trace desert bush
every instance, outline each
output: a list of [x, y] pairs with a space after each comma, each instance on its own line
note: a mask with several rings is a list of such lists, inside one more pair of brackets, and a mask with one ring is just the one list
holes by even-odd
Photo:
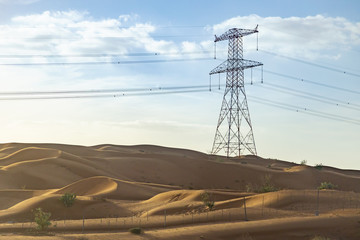
[[142, 233], [142, 229], [139, 227], [133, 227], [135, 228], [130, 228], [129, 231], [130, 232], [134, 234], [141, 234]]
[[254, 189], [251, 183], [249, 183], [245, 186], [246, 188], [246, 192], [254, 192]]
[[76, 195], [72, 193], [66, 193], [60, 197], [60, 200], [63, 202], [64, 206], [69, 207], [71, 207], [73, 205], [76, 198]]
[[316, 236], [311, 239], [312, 240], [332, 240], [330, 238], [322, 236]]
[[37, 229], [43, 231], [47, 229], [51, 224], [49, 220], [51, 215], [51, 213], [45, 212], [43, 212], [41, 208], [35, 208], [37, 209], [33, 210], [34, 215], [34, 219], [37, 225]]
[[242, 235], [242, 240], [253, 240], [253, 239], [250, 235], [249, 233], [246, 233]]
[[265, 175], [263, 179], [263, 182], [261, 186], [256, 189], [256, 192], [260, 193], [264, 193], [278, 191], [279, 189], [273, 185], [273, 183], [271, 181], [271, 176], [269, 175]]
[[318, 188], [319, 190], [326, 189], [335, 189], [338, 187], [330, 182], [322, 182]]
[[300, 163], [300, 165], [307, 165], [307, 160], [302, 160]]
[[322, 170], [323, 166], [321, 162], [320, 164], [316, 164], [315, 167], [317, 170]]
[[215, 204], [215, 201], [213, 199], [212, 194], [209, 194], [208, 192], [204, 192], [206, 193], [201, 194], [201, 199], [206, 207], [209, 207], [207, 208], [211, 211], [213, 208]]
[[246, 192], [252, 192], [261, 193], [274, 192], [279, 190], [271, 181], [271, 175], [265, 175], [262, 180], [262, 184], [260, 186], [256, 185], [251, 185], [253, 184], [249, 183], [245, 186], [246, 188]]

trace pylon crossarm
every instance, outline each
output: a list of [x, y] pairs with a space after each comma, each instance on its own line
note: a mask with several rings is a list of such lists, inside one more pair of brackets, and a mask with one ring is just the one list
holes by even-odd
[[263, 64], [259, 62], [250, 60], [242, 59], [231, 59], [225, 61], [211, 71], [209, 74], [210, 75], [221, 73], [228, 72], [243, 70], [249, 68], [260, 66], [264, 65]]
[[258, 32], [256, 28], [254, 29], [248, 29], [232, 28], [227, 31], [219, 36], [216, 36], [215, 34], [215, 42], [237, 38], [252, 34]]

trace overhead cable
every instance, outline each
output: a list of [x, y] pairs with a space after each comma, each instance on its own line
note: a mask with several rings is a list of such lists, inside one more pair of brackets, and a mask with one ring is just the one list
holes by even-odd
[[280, 57], [294, 61], [313, 66], [325, 69], [332, 71], [341, 73], [357, 77], [360, 77], [360, 74], [350, 72], [337, 68], [327, 66], [312, 62], [297, 58], [286, 56], [276, 53], [265, 50], [258, 50], [267, 54], [268, 54]]

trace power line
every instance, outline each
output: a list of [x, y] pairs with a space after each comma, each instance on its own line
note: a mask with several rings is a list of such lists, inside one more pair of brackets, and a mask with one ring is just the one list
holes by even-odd
[[267, 70], [263, 70], [264, 72], [278, 76], [286, 78], [303, 82], [311, 84], [320, 86], [337, 90], [341, 91], [360, 95], [360, 91], [352, 90], [353, 89], [342, 88], [337, 86], [321, 83], [315, 81], [309, 80], [303, 78], [291, 76], [286, 74], [279, 73]]
[[[55, 36], [44, 37], [46, 36], [41, 37], [34, 35], [36, 36], [30, 37], [32, 36], [26, 37], [21, 37], [17, 36], [11, 37], [5, 37], [2, 39], [35, 39], [40, 40], [38, 39], [46, 40], [50, 40], [54, 39], [61, 40], [61, 39], [68, 40], [74, 40], [95, 39], [111, 39], [109, 40], [116, 39], [138, 39], [138, 37], [132, 36], [104, 36], [84, 37], [81, 36], [77, 37], [67, 37]], [[155, 38], [201, 38], [213, 36], [210, 34], [194, 34], [192, 35], [148, 35], [148, 37]]]
[[294, 111], [306, 114], [323, 118], [328, 119], [344, 122], [351, 123], [351, 124], [360, 125], [360, 120], [356, 119], [349, 118], [333, 114], [331, 114], [307, 108], [282, 103], [274, 101], [267, 99], [256, 97], [252, 97], [250, 96], [251, 101], [275, 107], [280, 108], [287, 110]]
[[265, 83], [263, 84], [268, 85], [270, 86], [258, 85], [254, 85], [256, 86], [260, 86], [267, 89], [288, 94], [295, 96], [301, 97], [306, 99], [321, 102], [332, 105], [335, 105], [339, 107], [342, 107], [358, 111], [360, 111], [360, 105], [351, 103], [349, 102], [345, 102], [341, 100], [330, 98], [323, 96], [302, 91], [289, 88], [277, 85], [275, 84]]
[[173, 59], [151, 60], [145, 60], [123, 61], [106, 61], [84, 62], [55, 62], [33, 63], [0, 63], [0, 66], [51, 66], [55, 66], [64, 65], [62, 66], [71, 65], [110, 65], [131, 64], [138, 64], [155, 63], [176, 62], [196, 61], [213, 60], [215, 59], [211, 58], [188, 58], [186, 59]]
[[[259, 103], [261, 104], [270, 106], [286, 110], [294, 112], [298, 112], [327, 119], [333, 120], [350, 123], [351, 124], [360, 125], [360, 120], [356, 119], [349, 118], [333, 114], [331, 114], [311, 109], [283, 103], [275, 101], [268, 99], [257, 97], [249, 96], [248, 98], [253, 102]], [[214, 91], [217, 93], [222, 94], [220, 91]]]
[[321, 68], [328, 70], [345, 74], [357, 77], [360, 77], [360, 74], [352, 73], [353, 72], [348, 72], [344, 70], [332, 67], [327, 66], [312, 62], [297, 58], [286, 56], [276, 53], [265, 50], [258, 50], [267, 54], [268, 54], [280, 57], [294, 61], [309, 65]]
[[71, 90], [49, 91], [28, 91], [6, 92], [0, 92], [0, 96], [25, 95], [48, 95], [69, 94], [84, 94], [105, 93], [127, 92], [143, 92], [160, 91], [179, 90], [200, 89], [207, 89], [210, 87], [207, 85], [195, 85], [193, 86], [183, 86], [163, 87], [141, 88], [126, 88], [104, 89], [100, 89], [78, 90]]
[[[256, 99], [262, 101], [270, 102], [271, 103], [280, 105], [295, 109], [295, 110], [300, 111], [304, 111], [309, 112], [313, 114], [316, 114], [324, 116], [330, 118], [335, 118], [346, 121], [354, 122], [359, 125], [360, 125], [360, 120], [358, 119], [354, 119], [334, 114], [328, 113], [323, 112], [311, 109], [304, 107], [300, 107], [286, 103], [283, 103], [271, 100], [258, 97], [254, 98]], [[255, 97], [251, 97], [253, 98]]]
[[[209, 26], [207, 25], [183, 25], [165, 26], [158, 25], [160, 26], [153, 25], [149, 26], [141, 25], [135, 25], [133, 26], [110, 26], [94, 27], [91, 29], [140, 29], [153, 28], [155, 27], [156, 29], [167, 28], [165, 29], [172, 28], [204, 28]], [[59, 28], [59, 26], [55, 26], [55, 25], [50, 26], [46, 25], [48, 26], [11, 26], [13, 30], [14, 29], [44, 29], [55, 28]], [[69, 26], [71, 25], [64, 26], [60, 26], [60, 28], [67, 29], [71, 29], [75, 28], [76, 29], [88, 28], [88, 25], [84, 26], [84, 25], [79, 26], [75, 24], [76, 25]]]
[[168, 52], [166, 53], [162, 52], [163, 53], [157, 52], [150, 52], [128, 53], [124, 53], [112, 54], [100, 53], [78, 54], [22, 54], [14, 55], [4, 54], [0, 55], [0, 58], [43, 58], [41, 57], [50, 58], [79, 58], [92, 57], [90, 58], [97, 57], [111, 57], [130, 56], [134, 56], [138, 57], [145, 56], [173, 56], [177, 55], [208, 54], [213, 52], [211, 51], [207, 51], [203, 51], [181, 52], [173, 52], [175, 53]]
[[[144, 88], [122, 89], [103, 89], [85, 90], [63, 91], [47, 91], [25, 92], [0, 92], [0, 101], [38, 100], [72, 99], [106, 98], [114, 98], [136, 96], [167, 95], [166, 94], [192, 93], [203, 92], [209, 92], [209, 86], [207, 85], [199, 85], [195, 86], [182, 86], [166, 87]], [[345, 117], [334, 114], [327, 113], [307, 108], [295, 106], [290, 104], [286, 104], [267, 99], [256, 97], [250, 97], [251, 101], [280, 108], [287, 110], [305, 113], [311, 115], [334, 120], [346, 122], [358, 125], [360, 125], [360, 120]], [[14, 96], [16, 97], [1, 97], [1, 95]], [[88, 94], [86, 95], [70, 95], [72, 94]], [[221, 93], [220, 91], [210, 91], [210, 92]], [[22, 95], [22, 98], [17, 96]], [[106, 93], [104, 94], [97, 94], [99, 93]], [[114, 94], [109, 94], [113, 92]]]
[[162, 91], [154, 92], [150, 92], [152, 91], [146, 92], [129, 93], [113, 94], [109, 94], [87, 95], [81, 95], [59, 96], [42, 96], [20, 97], [9, 97], [1, 98], [0, 96], [0, 101], [4, 101], [23, 100], [44, 100], [65, 99], [72, 99], [93, 98], [115, 98], [119, 97], [136, 96], [143, 96], [158, 95], [171, 94], [188, 93], [203, 92], [207, 92], [210, 90], [206, 89], [197, 89], [193, 90], [186, 90], [168, 91], [160, 92]]

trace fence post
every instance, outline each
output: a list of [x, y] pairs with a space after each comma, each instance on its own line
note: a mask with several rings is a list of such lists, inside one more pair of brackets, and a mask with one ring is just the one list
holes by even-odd
[[317, 194], [317, 198], [316, 207], [315, 216], [319, 216], [319, 194], [320, 190], [318, 188]]
[[246, 221], [248, 221], [246, 207], [246, 199], [244, 196], [244, 216], [245, 214], [244, 219]]
[[84, 226], [85, 222], [84, 215], [83, 213], [83, 220], [82, 229], [82, 233], [84, 233]]

